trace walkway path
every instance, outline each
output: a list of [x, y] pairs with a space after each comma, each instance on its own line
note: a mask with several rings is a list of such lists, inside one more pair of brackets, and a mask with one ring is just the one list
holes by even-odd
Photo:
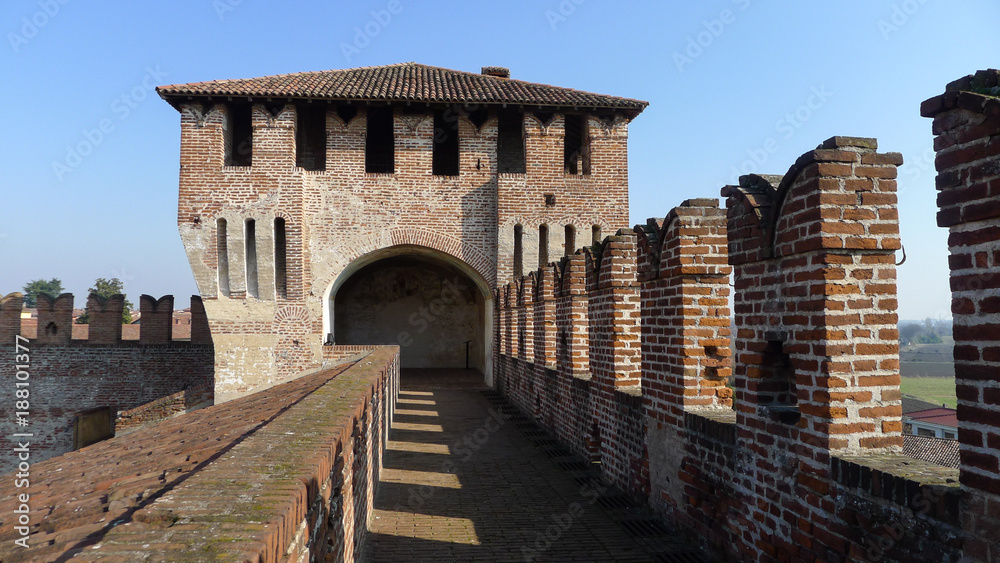
[[624, 496], [599, 481], [593, 468], [567, 451], [496, 394], [482, 387], [482, 375], [462, 373], [403, 372], [401, 391], [375, 503], [367, 550], [373, 561], [399, 562], [420, 561], [531, 561], [602, 562], [629, 561], [704, 562], [700, 555], [673, 536], [644, 509], [631, 508]]

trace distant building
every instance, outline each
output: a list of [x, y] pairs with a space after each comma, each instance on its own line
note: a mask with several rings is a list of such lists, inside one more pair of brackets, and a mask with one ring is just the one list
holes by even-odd
[[[904, 424], [904, 432], [912, 435], [951, 439], [957, 439], [958, 420], [956, 410], [944, 407], [938, 407], [905, 414], [903, 418]], [[908, 425], [910, 431], [905, 431]]]

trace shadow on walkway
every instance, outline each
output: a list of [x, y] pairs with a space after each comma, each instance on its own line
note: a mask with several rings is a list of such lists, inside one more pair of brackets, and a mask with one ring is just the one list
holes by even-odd
[[365, 550], [369, 561], [401, 562], [406, 561], [631, 561], [700, 562], [705, 560], [641, 508], [633, 507], [622, 494], [599, 480], [593, 466], [576, 457], [484, 385], [481, 373], [469, 370], [404, 370], [401, 375], [401, 388]]

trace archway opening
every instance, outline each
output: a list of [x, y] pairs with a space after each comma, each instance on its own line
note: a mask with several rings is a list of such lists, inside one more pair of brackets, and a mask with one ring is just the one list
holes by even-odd
[[331, 299], [333, 307], [332, 330], [336, 344], [351, 345], [393, 344], [401, 346], [400, 362], [403, 369], [451, 368], [474, 369], [488, 376], [488, 314], [487, 299], [476, 282], [456, 264], [427, 252], [392, 255], [372, 261], [351, 272], [338, 284]]

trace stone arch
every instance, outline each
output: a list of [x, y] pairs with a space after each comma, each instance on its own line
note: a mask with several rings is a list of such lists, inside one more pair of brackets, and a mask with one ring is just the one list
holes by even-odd
[[[480, 361], [472, 363], [473, 367], [481, 368], [487, 385], [493, 385], [493, 369], [492, 365], [495, 273], [481, 253], [463, 246], [453, 239], [433, 232], [416, 229], [393, 229], [372, 235], [350, 245], [349, 260], [331, 280], [324, 294], [323, 321], [324, 341], [333, 335], [334, 342], [341, 343], [337, 338], [335, 328], [339, 323], [336, 317], [338, 294], [350, 281], [358, 274], [366, 275], [373, 270], [377, 272], [379, 263], [388, 264], [395, 260], [412, 260], [429, 264], [436, 263], [456, 270], [471, 282], [481, 304], [481, 335], [478, 331], [473, 335], [476, 343], [481, 345], [476, 357]], [[462, 254], [473, 257], [471, 263], [462, 258]]]
[[[496, 287], [496, 276], [495, 265], [485, 254], [469, 245], [464, 244], [458, 239], [431, 230], [409, 227], [380, 230], [351, 240], [342, 246], [346, 253], [341, 258], [340, 264], [345, 271], [360, 259], [386, 249], [405, 246], [420, 247], [436, 251], [448, 256], [474, 271], [475, 273], [488, 288]], [[332, 279], [324, 295], [328, 298], [338, 280]], [[483, 290], [489, 293], [488, 289]]]

